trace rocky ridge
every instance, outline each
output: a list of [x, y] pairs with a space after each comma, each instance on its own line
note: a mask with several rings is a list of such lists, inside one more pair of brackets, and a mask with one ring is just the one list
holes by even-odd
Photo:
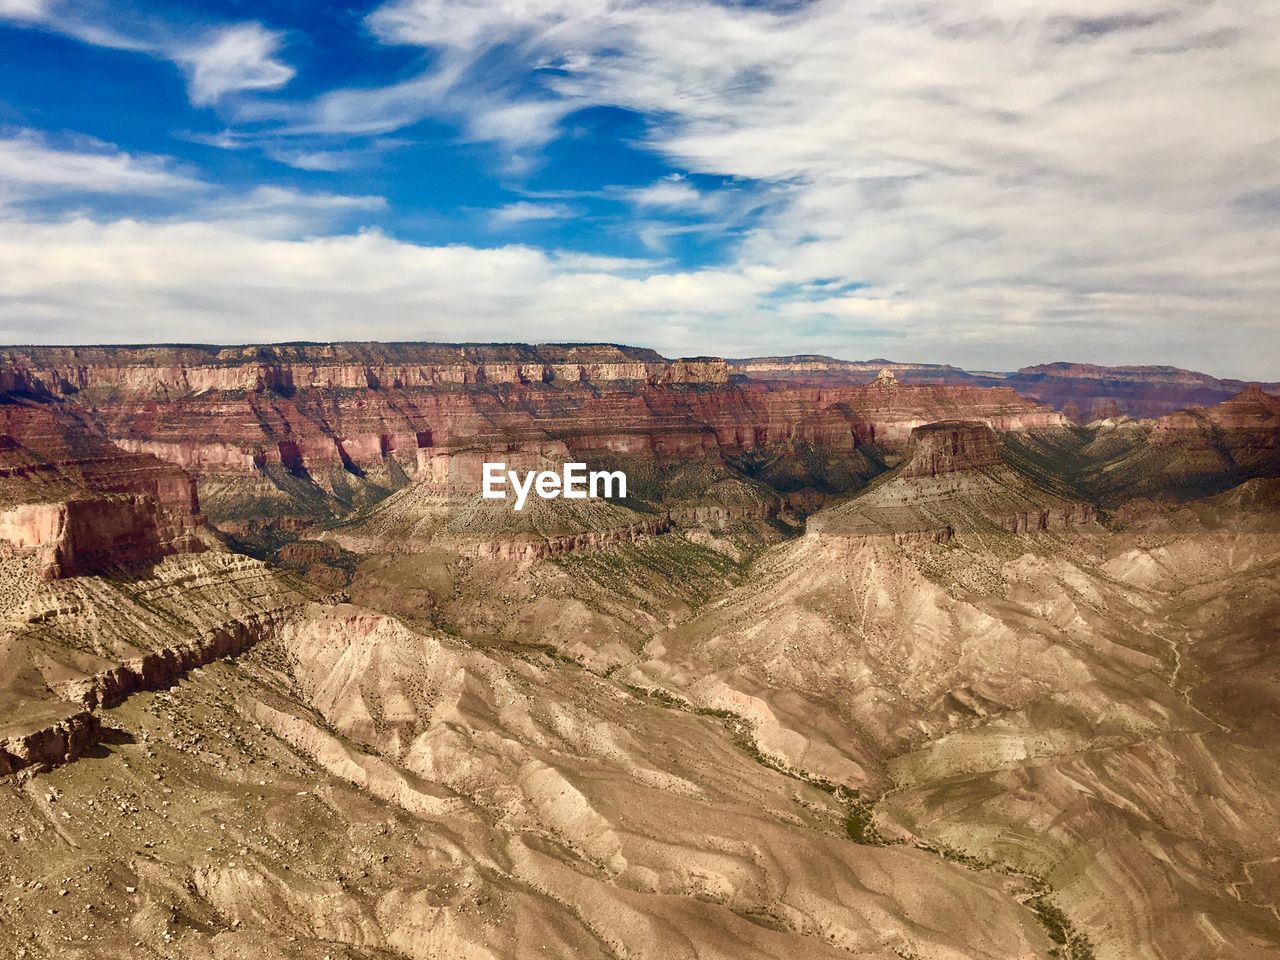
[[190, 671], [222, 658], [237, 656], [279, 628], [312, 595], [281, 584], [262, 563], [222, 552], [162, 560], [147, 577], [113, 581], [81, 577], [45, 583], [0, 619], [1, 662], [7, 675], [0, 683], [0, 769], [7, 773], [31, 766], [49, 766], [73, 760], [97, 743], [101, 733], [99, 710], [117, 705], [136, 692], [168, 688]]
[[0, 540], [16, 551], [38, 551], [44, 576], [53, 578], [100, 570], [108, 566], [138, 564], [170, 554], [202, 550], [199, 531], [203, 523], [195, 481], [181, 469], [154, 456], [131, 453], [111, 443], [84, 412], [58, 401], [6, 398], [0, 405]]
[[[706, 458], [740, 461], [737, 466], [778, 487], [796, 504], [818, 501], [882, 471], [881, 456], [902, 451], [912, 427], [951, 416], [981, 417], [999, 430], [1035, 430], [1062, 424], [1061, 415], [1003, 388], [878, 383], [832, 388], [727, 382], [724, 361], [704, 358], [673, 361], [634, 348], [340, 344], [261, 347], [31, 348], [9, 350], [0, 361], [20, 403], [72, 410], [118, 450], [174, 464], [196, 476], [204, 509], [223, 530], [237, 537], [267, 539], [267, 546], [380, 501], [424, 472], [447, 470], [483, 451], [519, 456], [526, 450], [591, 461], [622, 457], [672, 464]], [[846, 454], [859, 450], [852, 473]]]
[[1094, 517], [1089, 503], [1068, 501], [1036, 486], [1030, 479], [1010, 468], [1002, 458], [998, 436], [989, 425], [976, 421], [942, 421], [913, 429], [906, 459], [894, 472], [849, 502], [811, 516], [806, 527], [810, 534], [863, 540], [888, 539], [897, 543], [950, 541], [959, 527], [970, 527], [985, 520], [1013, 534], [1028, 533], [1087, 523]]
[[[1063, 362], [1034, 365], [1008, 372], [968, 371], [947, 365], [896, 362], [886, 360], [850, 361], [807, 355], [803, 356], [755, 358], [729, 361], [730, 372], [747, 378], [832, 386], [869, 382], [881, 368], [893, 371], [902, 382], [1004, 386], [1016, 390], [1018, 394], [1050, 404], [1074, 422], [1085, 423], [1116, 416], [1157, 417], [1192, 406], [1206, 406], [1227, 400], [1247, 386], [1245, 382], [1167, 366], [1104, 366]], [[1280, 382], [1262, 385], [1273, 393], [1280, 392]]]

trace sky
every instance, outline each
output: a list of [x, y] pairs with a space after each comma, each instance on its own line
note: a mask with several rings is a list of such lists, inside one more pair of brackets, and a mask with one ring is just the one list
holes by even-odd
[[312, 0], [0, 0], [0, 343], [266, 342], [299, 340], [608, 341], [652, 347], [672, 356], [812, 353], [946, 363], [989, 371], [1051, 361], [1171, 364], [1244, 379], [1280, 380], [1280, 5], [1271, 0], [643, 0], [397, 0], [317, 3]]

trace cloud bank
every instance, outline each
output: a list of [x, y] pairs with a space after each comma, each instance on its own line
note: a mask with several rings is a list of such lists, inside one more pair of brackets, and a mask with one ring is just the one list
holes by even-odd
[[[342, 169], [334, 138], [355, 150], [370, 137], [408, 134], [424, 118], [455, 123], [462, 138], [533, 158], [566, 135], [576, 112], [595, 107], [619, 108], [645, 119], [640, 146], [684, 173], [621, 191], [653, 251], [680, 231], [713, 230], [739, 237], [714, 267], [623, 260], [585, 268], [562, 250], [533, 246], [422, 246], [350, 223], [326, 233], [314, 217], [227, 221], [200, 207], [182, 222], [116, 221], [100, 213], [61, 223], [12, 217], [1, 233], [0, 339], [141, 339], [258, 339], [269, 336], [635, 340], [671, 352], [823, 351], [847, 355], [883, 354], [1001, 368], [1050, 359], [1176, 363], [1244, 377], [1276, 377], [1271, 354], [1279, 292], [1280, 9], [1259, 1], [1057, 0], [822, 0], [775, 9], [702, 0], [547, 0], [396, 0], [373, 11], [365, 28], [382, 45], [422, 49], [427, 66], [388, 85], [338, 87], [308, 99], [252, 95], [290, 82], [276, 34], [262, 26], [228, 28], [188, 70], [191, 100], [208, 104], [238, 90], [226, 120], [287, 139], [299, 168]], [[481, 211], [491, 230], [564, 218], [571, 207], [528, 200]], [[137, 185], [175, 175], [162, 162], [116, 158], [101, 175]], [[0, 143], [0, 177], [21, 163], [22, 138], [8, 159]], [[32, 0], [3, 0], [11, 14], [48, 7]]]

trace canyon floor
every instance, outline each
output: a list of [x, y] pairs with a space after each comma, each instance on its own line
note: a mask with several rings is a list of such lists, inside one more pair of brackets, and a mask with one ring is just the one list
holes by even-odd
[[[947, 393], [886, 378], [855, 387], [660, 383], [720, 374], [658, 357], [521, 355], [515, 387], [431, 385], [390, 398], [367, 371], [364, 385], [278, 390], [279, 372], [246, 388], [240, 361], [176, 381], [153, 363], [72, 374], [17, 364], [0, 411], [0, 958], [603, 958], [637, 960], [809, 958], [1157, 960], [1280, 957], [1280, 400], [1254, 387], [1223, 403], [1143, 421], [1114, 416], [1077, 426], [1044, 405], [978, 386]], [[520, 515], [475, 495], [474, 467], [497, 451], [512, 462], [553, 464], [578, 456], [627, 470], [633, 489], [622, 503], [539, 502]], [[250, 410], [268, 442], [171, 448], [156, 407], [202, 411], [210, 433], [227, 427], [209, 411]], [[314, 459], [320, 429], [377, 405], [382, 424], [362, 447], [348, 425], [333, 460]], [[587, 415], [594, 405], [643, 409], [632, 422]], [[411, 438], [417, 462], [396, 456], [400, 437]], [[550, 384], [572, 360], [571, 387]]]

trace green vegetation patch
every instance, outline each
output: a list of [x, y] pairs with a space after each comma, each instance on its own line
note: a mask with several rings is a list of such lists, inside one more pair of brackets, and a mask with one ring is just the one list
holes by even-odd
[[736, 537], [733, 543], [735, 556], [692, 541], [677, 532], [615, 545], [602, 549], [576, 551], [555, 556], [552, 561], [569, 575], [593, 583], [611, 596], [651, 613], [657, 613], [652, 597], [675, 598], [695, 609], [741, 582], [763, 544]]

